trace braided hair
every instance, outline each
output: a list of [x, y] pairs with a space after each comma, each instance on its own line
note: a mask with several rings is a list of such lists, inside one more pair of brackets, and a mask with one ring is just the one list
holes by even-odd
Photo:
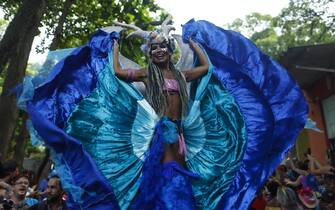
[[[168, 107], [167, 96], [168, 92], [164, 90], [164, 84], [165, 84], [163, 72], [157, 65], [153, 63], [151, 59], [149, 59], [148, 72], [148, 87], [146, 88], [148, 100], [151, 105], [159, 116], [163, 116], [165, 111]], [[169, 67], [178, 83], [180, 91], [179, 92], [180, 98], [182, 105], [182, 116], [186, 116], [188, 109], [188, 95], [186, 85], [186, 81], [183, 74], [175, 68], [174, 64], [169, 60]]]

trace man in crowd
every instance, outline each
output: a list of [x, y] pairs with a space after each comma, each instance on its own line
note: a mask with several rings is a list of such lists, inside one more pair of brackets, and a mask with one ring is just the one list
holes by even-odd
[[10, 199], [13, 203], [13, 209], [18, 210], [20, 210], [29, 209], [27, 208], [37, 203], [37, 200], [32, 198], [28, 198], [26, 197], [28, 190], [30, 182], [29, 181], [29, 175], [26, 173], [21, 173], [23, 174], [19, 174], [14, 177], [11, 182], [12, 186], [12, 191], [13, 191], [10, 197]]
[[2, 164], [0, 163], [0, 201], [4, 200], [5, 199], [9, 199], [10, 196], [12, 191], [12, 188], [9, 183], [12, 178], [14, 177], [15, 173], [17, 170], [17, 165], [15, 161], [13, 159]]
[[61, 198], [63, 198], [64, 192], [61, 185], [60, 179], [59, 177], [55, 175], [50, 178], [48, 182], [47, 191], [47, 199], [35, 205], [30, 207], [29, 210], [67, 210], [67, 207], [65, 201]]

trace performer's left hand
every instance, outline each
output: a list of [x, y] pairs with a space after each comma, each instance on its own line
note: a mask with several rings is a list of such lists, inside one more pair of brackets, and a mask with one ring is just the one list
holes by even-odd
[[189, 44], [193, 49], [198, 46], [193, 40], [192, 38], [189, 38]]

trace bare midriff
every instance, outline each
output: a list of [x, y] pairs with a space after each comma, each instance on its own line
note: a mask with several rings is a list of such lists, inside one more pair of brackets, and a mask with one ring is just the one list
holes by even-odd
[[[174, 120], [178, 120], [181, 119], [181, 102], [180, 98], [179, 93], [175, 93], [173, 94], [169, 94], [167, 98], [168, 102], [168, 106], [166, 111], [165, 111], [164, 115]], [[177, 161], [181, 166], [185, 167], [186, 166], [185, 161], [185, 157], [182, 153], [181, 155], [178, 151], [179, 149], [179, 144], [177, 141], [176, 143], [170, 144], [165, 144], [165, 151], [164, 156], [162, 160], [162, 162]]]
[[165, 111], [164, 115], [174, 120], [180, 120], [181, 118], [181, 102], [180, 98], [179, 93], [176, 93], [172, 94], [168, 94], [167, 99], [167, 101], [168, 105], [166, 110]]

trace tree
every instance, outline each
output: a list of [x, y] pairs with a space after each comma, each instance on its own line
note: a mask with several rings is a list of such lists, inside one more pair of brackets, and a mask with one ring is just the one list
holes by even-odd
[[251, 39], [260, 49], [273, 56], [277, 56], [277, 55], [281, 50], [278, 45], [279, 37], [276, 31], [278, 30], [275, 24], [275, 18], [269, 15], [265, 15], [258, 13], [252, 13], [247, 15], [244, 20], [240, 19], [233, 20], [233, 23], [226, 25], [229, 29], [240, 32]]
[[[154, 0], [136, 0], [132, 1], [124, 0], [117, 1], [103, 0], [47, 0], [47, 10], [42, 21], [42, 25], [45, 26], [46, 38], [49, 39], [54, 36], [53, 43], [57, 42], [58, 47], [49, 46], [53, 49], [75, 47], [85, 44], [89, 38], [98, 28], [107, 26], [112, 24], [112, 21], [117, 20], [121, 22], [134, 23], [145, 30], [150, 28], [150, 24], [154, 19], [151, 14], [162, 12], [161, 8], [155, 4]], [[0, 3], [0, 7], [4, 10], [6, 19], [13, 17], [21, 3], [21, 0], [7, 0]], [[42, 43], [38, 50], [42, 51], [49, 47]]]
[[228, 25], [228, 28], [239, 31], [246, 34], [249, 38], [265, 52], [277, 58], [290, 47], [302, 45], [310, 45], [335, 42], [335, 27], [334, 29], [335, 12], [331, 10], [330, 6], [335, 0], [290, 0], [288, 7], [283, 9], [279, 15], [275, 17], [272, 17], [268, 15], [263, 15], [256, 13], [246, 16], [245, 20], [239, 19], [235, 20], [233, 23]]
[[[46, 28], [46, 39], [54, 37], [49, 49], [53, 50], [58, 48], [62, 49], [72, 47], [77, 47], [81, 45], [86, 44], [92, 34], [96, 32], [98, 28], [104, 27], [110, 25], [115, 20], [135, 23], [146, 30], [154, 19], [151, 14], [160, 11], [160, 8], [155, 4], [153, 0], [119, 1], [99, 0], [52, 0], [48, 6], [48, 12], [42, 23]], [[44, 51], [49, 46], [41, 45], [38, 50]], [[57, 43], [56, 47], [53, 43]], [[62, 7], [67, 4], [68, 6]]]
[[0, 102], [0, 119], [1, 123], [0, 130], [0, 152], [3, 158], [6, 158], [8, 146], [14, 130], [18, 116], [18, 110], [16, 107], [16, 99], [14, 95], [10, 93], [13, 87], [22, 82], [27, 64], [32, 44], [34, 38], [39, 32], [38, 28], [45, 10], [45, 0], [24, 0], [16, 15], [9, 24], [3, 37], [0, 43], [0, 55], [1, 53], [0, 65], [2, 72], [6, 66], [7, 66]]
[[0, 18], [0, 40], [1, 40], [7, 26], [7, 21], [3, 19]]
[[13, 158], [17, 163], [20, 166], [22, 166], [24, 160], [25, 150], [25, 149], [27, 145], [27, 141], [29, 136], [27, 128], [25, 123], [28, 117], [27, 114], [22, 111], [20, 112], [21, 118], [20, 116], [19, 121], [21, 122], [17, 123], [17, 133], [15, 141], [14, 151]]
[[334, 20], [335, 22], [335, 11], [330, 9], [329, 7], [334, 0], [294, 0], [296, 1], [291, 0], [288, 7], [283, 9], [280, 14], [276, 19], [276, 25], [281, 28], [281, 33], [284, 35], [280, 37], [280, 43], [285, 50], [290, 47], [302, 45], [311, 45], [323, 43], [329, 43], [335, 41], [334, 34], [335, 36]]
[[[7, 25], [8, 25], [6, 20], [0, 18], [0, 40], [2, 39], [3, 35], [5, 32]], [[3, 73], [0, 73], [0, 95], [2, 92], [2, 88], [4, 80], [4, 76]]]
[[66, 21], [66, 19], [70, 12], [72, 6], [74, 2], [74, 0], [66, 0], [62, 9], [62, 11], [57, 24], [57, 27], [55, 28], [54, 37], [50, 45], [49, 50], [55, 50], [59, 47], [59, 43], [61, 38], [61, 36], [64, 30], [64, 25]]

